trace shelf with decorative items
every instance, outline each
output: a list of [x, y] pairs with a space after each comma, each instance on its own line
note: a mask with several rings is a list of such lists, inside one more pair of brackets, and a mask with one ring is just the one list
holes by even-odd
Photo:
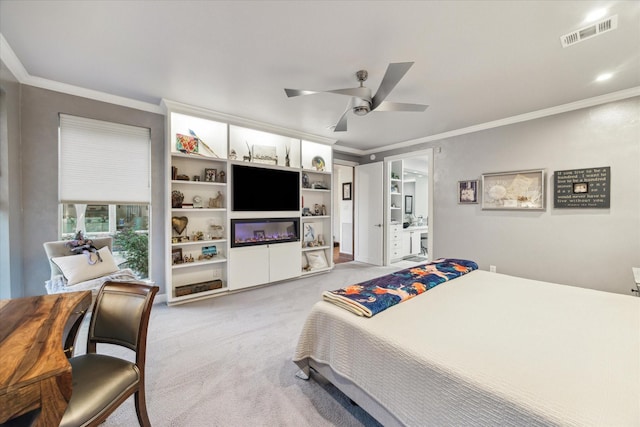
[[387, 238], [387, 249], [386, 254], [388, 263], [398, 261], [402, 259], [402, 234], [404, 213], [403, 206], [403, 160], [393, 160], [388, 163], [387, 177], [385, 184], [387, 188], [387, 196], [386, 203], [388, 223], [386, 228]]
[[390, 162], [388, 182], [389, 193], [388, 204], [389, 212], [388, 216], [390, 224], [401, 224], [403, 220], [403, 160], [396, 160]]
[[323, 144], [302, 140], [301, 159], [302, 168], [301, 179], [302, 257], [302, 268], [301, 275], [310, 274], [329, 270], [333, 268], [333, 256], [332, 247], [333, 243], [332, 216], [332, 175], [331, 171], [332, 159], [332, 147]]
[[302, 140], [301, 143], [301, 166], [303, 170], [308, 171], [331, 173], [332, 163], [332, 147], [328, 145]]
[[229, 160], [233, 160], [257, 164], [262, 164], [272, 166], [280, 166], [294, 168], [300, 168], [300, 139], [293, 138], [238, 126], [229, 125]]
[[[316, 172], [304, 171], [302, 179], [301, 197], [302, 203], [301, 219], [302, 225], [302, 269], [301, 274], [309, 274], [329, 270], [333, 267], [332, 252], [332, 229], [331, 212], [332, 192], [330, 186], [331, 175], [327, 172]], [[309, 186], [319, 186], [323, 188], [309, 188]]]
[[185, 194], [190, 194], [188, 207], [178, 207], [178, 201], [185, 197], [183, 192], [176, 189], [172, 191], [171, 226], [171, 281], [173, 292], [168, 301], [173, 303], [191, 299], [226, 290], [228, 238], [226, 231], [227, 212], [224, 193], [215, 186], [209, 186], [205, 192], [205, 187], [197, 187], [197, 195], [193, 190]]
[[226, 232], [228, 187], [227, 172], [228, 125], [199, 115], [188, 114], [168, 108], [168, 153], [167, 174], [170, 178], [167, 193], [168, 234], [166, 279], [168, 304], [173, 304], [197, 299], [227, 290], [227, 271], [228, 237]]

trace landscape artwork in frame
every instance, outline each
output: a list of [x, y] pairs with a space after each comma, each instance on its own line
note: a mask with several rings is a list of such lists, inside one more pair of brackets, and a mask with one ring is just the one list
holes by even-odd
[[478, 180], [468, 180], [466, 181], [458, 181], [458, 204], [478, 204]]
[[482, 210], [545, 210], [545, 171], [542, 169], [483, 174], [481, 186], [482, 190]]

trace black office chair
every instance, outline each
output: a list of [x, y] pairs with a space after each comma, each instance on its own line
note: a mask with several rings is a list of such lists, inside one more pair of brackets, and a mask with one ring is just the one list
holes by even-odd
[[[132, 395], [135, 395], [135, 408], [140, 425], [144, 427], [150, 426], [145, 399], [145, 369], [147, 330], [153, 301], [159, 288], [138, 283], [122, 282], [106, 282], [98, 293], [90, 320], [86, 354], [68, 359], [72, 367], [72, 395], [60, 425], [66, 427], [95, 426], [101, 423], [120, 405]], [[96, 353], [97, 343], [103, 343], [123, 346], [135, 352], [135, 363], [115, 357]]]

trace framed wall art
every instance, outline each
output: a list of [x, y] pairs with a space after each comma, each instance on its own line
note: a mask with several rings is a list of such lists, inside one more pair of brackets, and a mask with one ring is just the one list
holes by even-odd
[[482, 189], [482, 210], [545, 210], [545, 173], [544, 169], [482, 174]]
[[611, 170], [610, 166], [604, 167], [597, 167], [582, 169], [555, 171], [553, 175], [553, 196], [554, 208], [610, 208]]
[[351, 200], [352, 198], [352, 183], [343, 183], [342, 186], [342, 200]]
[[405, 198], [405, 208], [404, 213], [407, 214], [413, 214], [413, 196], [409, 195], [406, 195]]
[[478, 180], [468, 180], [466, 181], [458, 181], [458, 204], [477, 204], [479, 200], [478, 185]]

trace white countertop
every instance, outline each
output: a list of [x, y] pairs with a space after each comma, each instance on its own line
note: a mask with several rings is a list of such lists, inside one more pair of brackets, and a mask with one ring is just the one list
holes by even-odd
[[402, 229], [405, 231], [428, 231], [428, 226], [410, 226], [407, 228]]

